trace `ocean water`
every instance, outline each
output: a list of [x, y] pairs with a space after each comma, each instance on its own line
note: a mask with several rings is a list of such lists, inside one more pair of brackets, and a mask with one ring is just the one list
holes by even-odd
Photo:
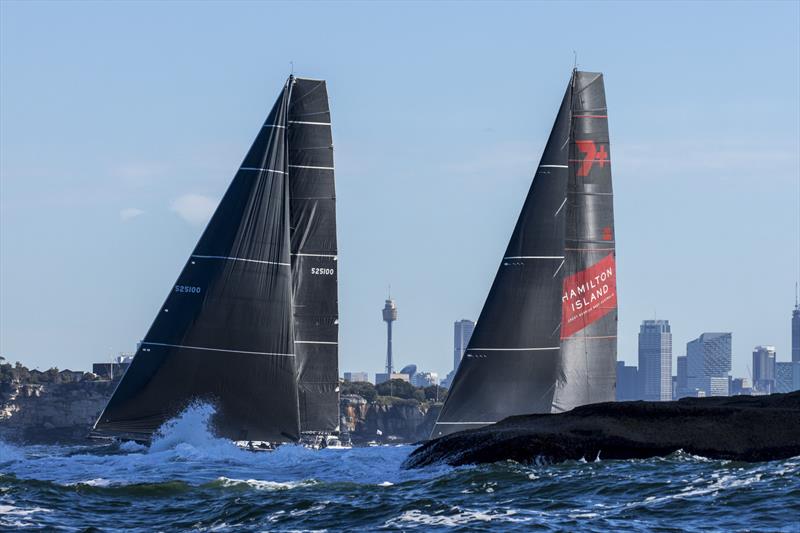
[[526, 465], [510, 463], [452, 468], [444, 466], [405, 471], [401, 466], [413, 446], [393, 446], [315, 451], [287, 445], [271, 453], [250, 453], [212, 435], [204, 428], [211, 411], [199, 406], [171, 423], [150, 447], [132, 444], [17, 447], [0, 441], [0, 531], [25, 529], [125, 531], [180, 530], [203, 531], [528, 531], [532, 529], [602, 531], [800, 531], [800, 458], [756, 464], [709, 460], [680, 453], [650, 460], [572, 462], [554, 465]]

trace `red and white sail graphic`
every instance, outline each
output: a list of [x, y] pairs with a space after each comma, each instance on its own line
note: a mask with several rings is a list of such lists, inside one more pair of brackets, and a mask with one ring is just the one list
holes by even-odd
[[616, 282], [616, 268], [613, 254], [610, 254], [591, 266], [564, 279], [562, 295], [562, 314], [561, 339], [567, 338], [615, 309], [617, 305]]

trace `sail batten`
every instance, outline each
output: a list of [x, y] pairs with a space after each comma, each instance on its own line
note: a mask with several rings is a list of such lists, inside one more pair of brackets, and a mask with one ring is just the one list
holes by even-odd
[[601, 74], [575, 71], [571, 77], [542, 157], [506, 251], [431, 437], [493, 423], [512, 415], [555, 412], [586, 403], [613, 399], [613, 374], [609, 382], [609, 367], [613, 373], [616, 356], [616, 287], [610, 287], [610, 278], [615, 278], [612, 201], [606, 106]]

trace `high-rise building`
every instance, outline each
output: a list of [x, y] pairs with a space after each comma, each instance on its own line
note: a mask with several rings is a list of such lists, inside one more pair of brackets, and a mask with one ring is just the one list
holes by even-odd
[[434, 385], [437, 385], [439, 381], [437, 373], [433, 372], [416, 372], [410, 379], [411, 384], [417, 387], [426, 387]]
[[638, 370], [636, 366], [627, 366], [624, 361], [617, 361], [616, 370], [616, 401], [629, 401], [639, 399], [639, 385]]
[[351, 382], [370, 382], [369, 377], [367, 372], [344, 372], [344, 381]]
[[453, 370], [457, 369], [470, 340], [475, 327], [475, 322], [467, 319], [463, 319], [458, 321], [454, 322], [454, 345]]
[[797, 290], [797, 285], [796, 287], [796, 300], [795, 307], [792, 313], [791, 340], [791, 361], [793, 362], [800, 363], [800, 302], [798, 301]]
[[404, 373], [391, 373], [376, 373], [375, 386], [391, 380], [400, 380], [410, 382], [409, 375]]
[[397, 320], [397, 307], [395, 301], [390, 298], [385, 301], [385, 306], [382, 311], [383, 320], [387, 323], [387, 348], [386, 371], [386, 375], [390, 375], [394, 373], [393, 363], [392, 342], [392, 323]]
[[641, 396], [643, 400], [667, 401], [672, 399], [672, 338], [670, 326], [668, 320], [646, 320], [641, 323], [638, 341], [638, 368]]
[[775, 381], [775, 392], [784, 393], [800, 390], [800, 362], [776, 362]]
[[752, 392], [752, 384], [749, 378], [733, 378], [731, 382], [729, 394], [732, 395], [750, 395]]
[[[702, 334], [696, 339], [687, 343], [687, 361], [688, 383], [691, 396], [696, 396], [698, 392], [702, 392], [704, 396], [719, 395], [727, 395], [727, 390], [722, 394], [724, 386], [726, 390], [732, 363], [732, 334], [728, 332], [707, 332]], [[712, 382], [712, 378], [721, 378]], [[724, 380], [725, 386], [721, 385]]]
[[687, 356], [677, 356], [677, 366], [676, 383], [674, 399], [679, 399], [683, 397], [691, 395], [688, 384], [688, 371]]
[[753, 351], [752, 356], [752, 374], [753, 386], [757, 391], [769, 394], [775, 392], [776, 352], [774, 346], [756, 346]]

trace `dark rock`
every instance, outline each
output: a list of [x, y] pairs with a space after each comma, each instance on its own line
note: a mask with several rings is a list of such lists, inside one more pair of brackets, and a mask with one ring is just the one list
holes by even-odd
[[507, 460], [522, 462], [579, 460], [644, 458], [667, 455], [679, 450], [708, 458], [753, 461], [776, 460], [800, 455], [800, 391], [794, 393], [765, 396], [751, 396], [688, 398], [670, 402], [615, 402], [586, 405], [565, 413], [514, 416], [487, 427], [456, 433], [428, 442], [413, 452], [406, 462], [406, 467], [413, 468], [438, 463], [453, 465], [485, 463]]

